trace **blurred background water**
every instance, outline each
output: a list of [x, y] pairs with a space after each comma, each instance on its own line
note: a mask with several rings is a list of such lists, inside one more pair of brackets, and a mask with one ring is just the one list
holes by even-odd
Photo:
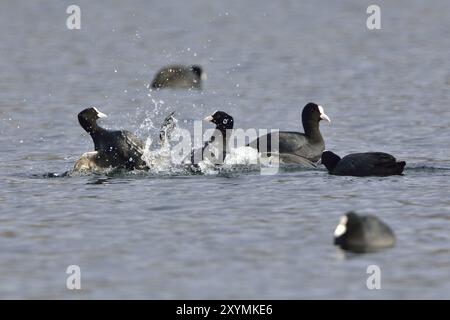
[[[73, 1], [18, 1], [1, 1], [0, 7], [0, 298], [154, 298], [275, 298], [347, 298], [450, 298], [450, 203], [449, 196], [450, 82], [449, 55], [450, 1], [376, 1], [381, 8], [382, 30], [369, 31], [366, 27], [368, 1], [205, 1], [76, 1], [81, 8], [81, 30], [66, 29], [66, 9]], [[274, 177], [245, 172], [222, 175], [178, 176], [156, 175], [87, 176], [47, 179], [41, 177], [47, 172], [68, 171], [81, 154], [93, 149], [92, 141], [77, 123], [76, 113], [88, 106], [97, 106], [110, 117], [103, 123], [110, 128], [127, 128], [143, 138], [156, 136], [163, 117], [174, 109], [182, 126], [189, 129], [192, 122], [220, 109], [233, 115], [238, 128], [276, 128], [301, 131], [300, 110], [309, 100], [322, 104], [333, 123], [320, 126], [328, 148], [342, 155], [360, 151], [387, 151], [408, 163], [404, 176], [381, 178], [332, 177], [324, 171], [283, 171]], [[392, 227], [398, 238], [394, 249], [366, 255], [346, 254], [332, 245], [332, 234], [340, 216], [348, 210], [377, 215]], [[202, 92], [172, 91], [149, 92], [146, 87], [159, 67], [171, 63], [201, 64], [209, 76]], [[82, 267], [82, 291], [66, 290], [66, 267], [74, 263]], [[372, 264], [381, 266], [382, 290], [368, 290], [366, 267]]]

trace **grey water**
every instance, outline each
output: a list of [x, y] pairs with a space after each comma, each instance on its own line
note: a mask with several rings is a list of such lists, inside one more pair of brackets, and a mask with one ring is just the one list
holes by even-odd
[[[346, 0], [342, 1], [220, 1], [75, 1], [81, 7], [81, 30], [66, 29], [67, 8], [73, 1], [1, 1], [0, 7], [0, 298], [49, 299], [204, 299], [208, 298], [287, 299], [450, 299], [450, 148], [450, 56], [450, 2], [446, 0], [426, 1], [413, 0], [377, 1], [381, 9], [381, 30], [368, 30], [366, 9], [373, 1]], [[385, 151], [408, 163], [403, 176], [380, 178], [330, 177], [322, 167], [317, 170], [283, 170], [269, 177], [256, 171], [214, 175], [152, 174], [86, 175], [46, 179], [46, 173], [69, 171], [82, 153], [93, 150], [92, 140], [77, 123], [77, 112], [94, 105], [110, 116], [101, 123], [109, 128], [125, 128], [144, 138], [157, 138], [159, 124], [168, 112], [176, 111], [180, 126], [189, 129], [193, 122], [219, 109], [232, 114], [237, 128], [260, 128], [302, 131], [299, 112], [309, 100], [321, 104], [333, 122], [320, 124], [328, 149], [343, 155], [353, 152]], [[350, 210], [376, 215], [392, 227], [398, 241], [394, 248], [368, 254], [348, 254], [332, 245], [333, 232], [341, 215]], [[149, 91], [146, 86], [160, 67], [171, 63], [202, 64], [208, 76], [202, 91]], [[66, 289], [67, 266], [78, 265], [81, 270], [81, 290]], [[381, 267], [381, 289], [370, 290], [367, 286], [369, 264]]]

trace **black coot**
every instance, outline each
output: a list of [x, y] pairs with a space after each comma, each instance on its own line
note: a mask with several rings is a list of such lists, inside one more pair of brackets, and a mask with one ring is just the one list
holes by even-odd
[[373, 251], [385, 248], [393, 247], [395, 244], [395, 236], [389, 226], [384, 223], [378, 218], [372, 215], [360, 216], [353, 212], [350, 212], [341, 218], [341, 220], [334, 233], [334, 244], [340, 246], [342, 249], [360, 253]]
[[201, 161], [207, 158], [214, 164], [222, 164], [225, 159], [227, 152], [228, 142], [230, 133], [228, 130], [233, 130], [234, 121], [233, 117], [226, 113], [222, 111], [216, 111], [211, 115], [206, 117], [203, 121], [208, 121], [216, 125], [216, 127], [213, 133], [210, 138], [204, 145], [201, 149], [197, 149], [192, 151], [191, 156], [191, 164], [197, 165]]
[[396, 158], [389, 154], [380, 152], [376, 152], [358, 153], [350, 154], [341, 159], [338, 155], [330, 151], [323, 151], [321, 162], [322, 162], [328, 170], [330, 174], [345, 176], [380, 176], [401, 175], [406, 164], [404, 161], [396, 161]]
[[159, 70], [155, 76], [151, 84], [151, 88], [155, 89], [166, 88], [195, 89], [201, 89], [202, 85], [202, 81], [206, 79], [206, 75], [203, 71], [202, 67], [197, 65], [186, 66], [182, 65], [170, 65], [172, 66], [167, 66]]
[[[303, 108], [302, 115], [302, 122], [305, 133], [295, 132], [281, 131], [272, 138], [274, 139], [278, 139], [279, 143], [278, 153], [283, 154], [290, 154], [301, 157], [313, 162], [317, 162], [320, 158], [322, 153], [325, 148], [325, 144], [319, 128], [319, 122], [322, 120], [326, 120], [330, 122], [330, 118], [324, 113], [323, 107], [314, 103], [309, 103]], [[249, 144], [252, 147], [257, 148], [259, 152], [264, 152], [264, 147], [261, 146], [261, 139], [267, 140], [267, 152], [277, 152], [277, 150], [272, 150], [271, 142], [272, 134], [268, 134], [259, 138]]]
[[100, 127], [97, 123], [98, 118], [107, 117], [96, 108], [92, 107], [81, 111], [78, 115], [79, 122], [83, 129], [89, 133], [94, 143], [96, 153], [88, 153], [86, 158], [94, 162], [89, 164], [93, 167], [108, 168], [108, 167], [119, 168], [123, 168], [131, 170], [136, 169], [147, 169], [147, 166], [142, 157], [144, 150], [144, 144], [140, 139], [130, 132], [125, 130], [107, 130]]

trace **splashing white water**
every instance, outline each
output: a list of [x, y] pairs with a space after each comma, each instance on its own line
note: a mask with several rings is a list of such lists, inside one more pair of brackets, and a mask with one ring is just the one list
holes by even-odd
[[171, 165], [172, 167], [171, 158], [170, 147], [163, 145], [158, 149], [151, 150], [152, 140], [149, 136], [146, 141], [145, 152], [144, 150], [143, 159], [147, 164], [151, 172], [155, 173], [164, 172], [170, 171]]
[[206, 158], [198, 163], [201, 173], [207, 175], [215, 175], [219, 173], [223, 173], [241, 171], [251, 171], [259, 169], [259, 155], [257, 150], [246, 146], [230, 149], [230, 152], [226, 156], [222, 165], [217, 165], [213, 163], [207, 158]]
[[255, 165], [259, 163], [259, 155], [257, 150], [253, 148], [247, 146], [244, 146], [232, 149], [231, 149], [225, 158], [224, 163], [225, 166], [240, 165]]
[[[147, 134], [140, 134], [147, 137], [142, 158], [147, 164], [149, 173], [155, 175], [203, 174], [206, 175], [215, 175], [221, 173], [236, 173], [257, 171], [261, 170], [261, 174], [276, 174], [280, 164], [284, 163], [286, 159], [294, 163], [303, 164], [292, 155], [282, 158], [275, 156], [268, 157], [264, 155], [259, 154], [257, 150], [248, 146], [244, 146], [229, 149], [223, 164], [218, 165], [206, 157], [196, 165], [190, 164], [191, 156], [191, 144], [183, 145], [179, 142], [190, 141], [191, 136], [188, 131], [178, 127], [178, 121], [173, 117], [173, 113], [166, 117], [161, 128], [155, 126], [153, 120], [155, 114], [160, 113], [159, 107], [164, 103], [160, 101], [153, 100], [155, 108], [149, 115], [146, 111], [147, 116], [140, 126], [139, 131], [147, 132]], [[100, 171], [108, 172], [108, 170], [102, 170], [94, 166], [95, 162], [90, 154], [82, 156], [73, 170], [74, 172], [93, 173]], [[155, 130], [158, 130], [158, 138], [154, 137]], [[186, 139], [186, 132], [189, 137]], [[217, 150], [214, 154], [218, 154]]]

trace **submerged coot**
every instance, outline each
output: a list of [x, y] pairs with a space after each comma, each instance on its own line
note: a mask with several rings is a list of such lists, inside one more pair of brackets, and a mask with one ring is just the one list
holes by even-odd
[[384, 223], [378, 218], [370, 215], [364, 216], [360, 216], [353, 212], [350, 212], [341, 218], [341, 220], [334, 233], [334, 244], [339, 245], [342, 249], [357, 252], [366, 252], [391, 247], [395, 245], [395, 237], [389, 226]]

